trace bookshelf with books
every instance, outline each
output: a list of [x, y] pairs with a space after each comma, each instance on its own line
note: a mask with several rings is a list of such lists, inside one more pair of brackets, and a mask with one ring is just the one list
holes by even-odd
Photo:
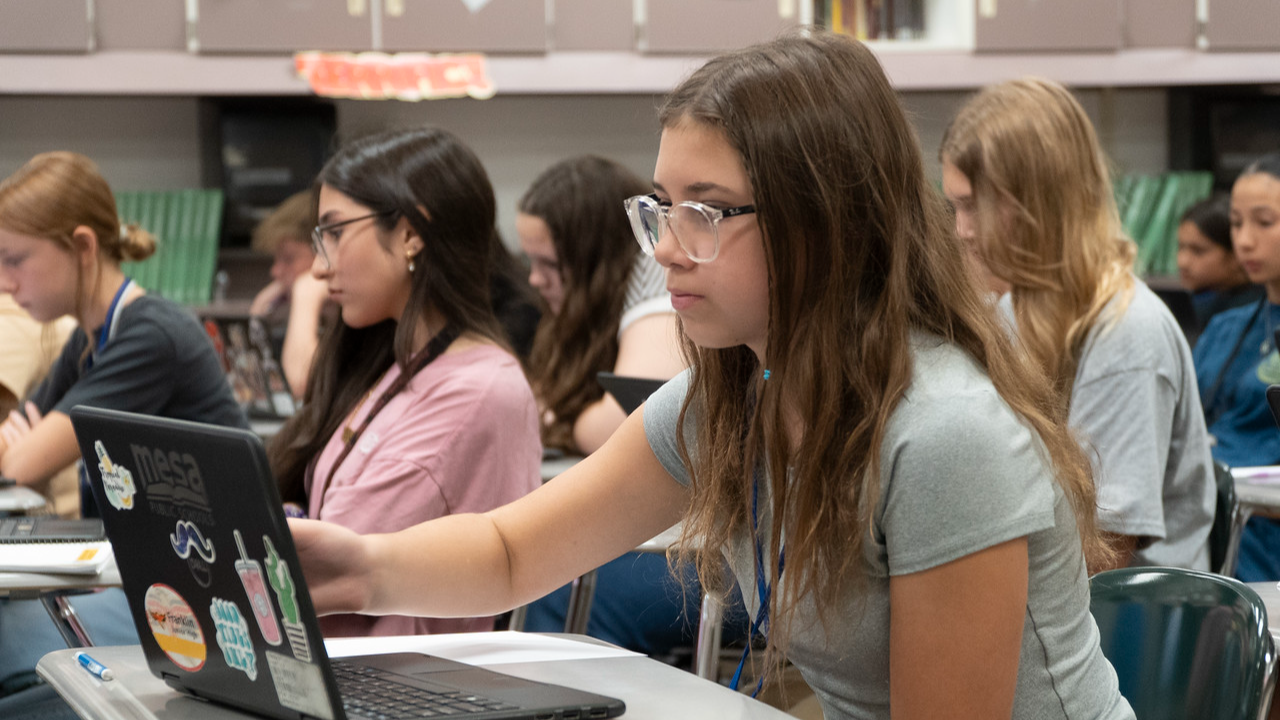
[[210, 301], [217, 258], [222, 214], [223, 196], [220, 190], [185, 189], [173, 191], [139, 192], [117, 192], [118, 211], [123, 222], [135, 224], [156, 236], [156, 252], [144, 261], [123, 263], [122, 269], [144, 287], [176, 302], [187, 305], [202, 305]]

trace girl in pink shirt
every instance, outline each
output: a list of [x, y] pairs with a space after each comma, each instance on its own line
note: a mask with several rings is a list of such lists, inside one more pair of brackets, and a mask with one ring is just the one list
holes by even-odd
[[[363, 534], [393, 532], [442, 515], [490, 510], [526, 494], [539, 484], [541, 449], [536, 404], [521, 368], [505, 344], [488, 296], [495, 203], [488, 177], [476, 156], [453, 135], [433, 127], [385, 132], [345, 146], [320, 172], [314, 194], [319, 224], [312, 235], [316, 257], [311, 274], [327, 284], [329, 296], [341, 308], [341, 320], [321, 339], [300, 411], [274, 439], [271, 455], [283, 499], [305, 508], [311, 518], [335, 522]], [[388, 616], [339, 615], [322, 618], [327, 636], [471, 631], [492, 629], [492, 618], [431, 619]]]

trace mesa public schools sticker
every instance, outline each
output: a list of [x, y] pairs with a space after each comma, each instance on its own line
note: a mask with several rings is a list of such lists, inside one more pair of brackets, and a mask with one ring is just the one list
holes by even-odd
[[205, 664], [207, 649], [203, 633], [191, 607], [175, 590], [165, 584], [154, 584], [145, 593], [144, 605], [149, 627], [158, 645], [176, 665], [186, 671], [193, 672], [200, 670]]
[[322, 675], [318, 666], [308, 662], [304, 662], [284, 654], [270, 651], [264, 651], [280, 705], [320, 719], [332, 720], [332, 710]]

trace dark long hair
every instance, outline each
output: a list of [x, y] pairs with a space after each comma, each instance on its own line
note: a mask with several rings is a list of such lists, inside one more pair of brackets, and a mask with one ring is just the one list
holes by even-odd
[[[676, 435], [683, 460], [691, 473], [691, 503], [678, 547], [701, 549], [694, 558], [703, 584], [722, 589], [720, 551], [750, 533], [752, 467], [767, 468], [772, 521], [761, 528], [773, 549], [786, 542], [786, 574], [780, 580], [776, 561], [765, 560], [772, 593], [768, 641], [772, 656], [787, 643], [791, 620], [803, 602], [815, 601], [821, 621], [857, 622], [853, 618], [829, 616], [843, 593], [864, 583], [863, 548], [869, 537], [880, 490], [881, 446], [889, 420], [912, 380], [911, 331], [922, 331], [951, 341], [987, 371], [999, 395], [1039, 434], [1076, 512], [1087, 555], [1103, 547], [1094, 528], [1094, 490], [1086, 458], [1067, 428], [1065, 408], [1057, 402], [1048, 381], [1016, 352], [994, 313], [964, 271], [964, 256], [939, 195], [926, 176], [916, 136], [875, 56], [864, 45], [844, 36], [816, 33], [809, 37], [791, 36], [712, 59], [669, 95], [659, 117], [665, 129], [691, 124], [719, 132], [737, 152], [751, 183], [769, 279], [769, 310], [765, 364], [772, 376], [763, 383], [760, 363], [748, 347], [700, 348], [685, 339], [684, 349], [693, 367], [690, 392], [681, 411]], [[800, 422], [801, 434], [792, 445], [783, 411]], [[690, 407], [696, 404], [698, 425], [688, 429]]]
[[553, 412], [555, 421], [542, 426], [543, 444], [575, 452], [572, 427], [584, 408], [600, 399], [604, 391], [594, 379], [598, 371], [613, 371], [618, 355], [618, 332], [630, 275], [639, 251], [622, 204], [626, 198], [649, 192], [651, 185], [617, 162], [589, 154], [560, 161], [541, 173], [517, 204], [520, 212], [541, 219], [548, 227], [559, 264], [565, 297], [560, 312], [539, 325], [530, 362], [531, 383], [543, 407]]
[[388, 320], [366, 328], [352, 328], [341, 322], [332, 324], [319, 343], [301, 409], [272, 440], [270, 459], [285, 501], [303, 502], [306, 467], [321, 451], [364, 394], [395, 361], [404, 370], [414, 353], [414, 332], [426, 314], [435, 311], [457, 332], [478, 334], [506, 347], [488, 296], [496, 200], [487, 174], [475, 154], [452, 134], [439, 128], [422, 127], [379, 133], [345, 145], [324, 167], [313, 186], [318, 203], [319, 187], [329, 186], [383, 216], [376, 219], [382, 243], [402, 217], [423, 240], [423, 249], [415, 259], [417, 270], [412, 274], [410, 298], [399, 321]]

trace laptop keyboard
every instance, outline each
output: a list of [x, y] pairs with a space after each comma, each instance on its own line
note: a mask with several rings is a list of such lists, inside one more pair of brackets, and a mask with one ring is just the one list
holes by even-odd
[[0, 538], [20, 538], [30, 536], [34, 529], [35, 523], [35, 518], [27, 516], [13, 517], [0, 518]]
[[334, 660], [331, 664], [346, 712], [353, 715], [380, 720], [397, 720], [403, 718], [445, 717], [489, 713], [513, 709], [515, 706], [479, 696], [456, 691], [435, 692], [405, 684], [397, 679], [397, 675], [380, 669]]

